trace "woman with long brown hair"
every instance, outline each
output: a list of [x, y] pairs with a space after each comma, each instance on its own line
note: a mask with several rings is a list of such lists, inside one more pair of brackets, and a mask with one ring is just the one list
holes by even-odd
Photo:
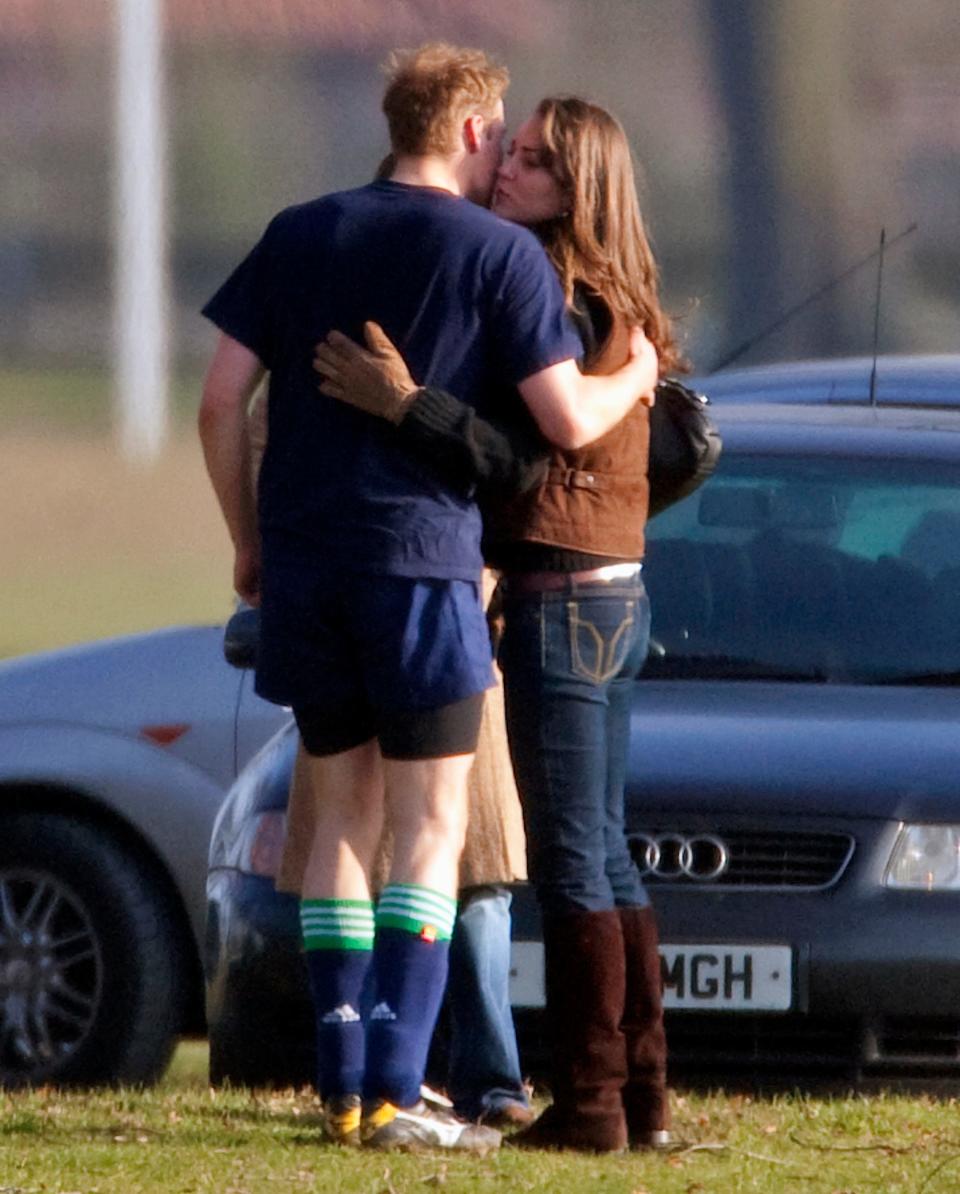
[[[478, 484], [484, 512], [486, 561], [499, 571], [504, 632], [500, 645], [511, 753], [524, 810], [529, 868], [543, 916], [547, 1018], [551, 1041], [553, 1104], [536, 1123], [513, 1138], [526, 1146], [608, 1151], [663, 1144], [670, 1126], [656, 923], [625, 838], [623, 801], [632, 685], [647, 655], [650, 614], [641, 574], [648, 495], [649, 411], [642, 401], [610, 432], [576, 452], [550, 449], [534, 439], [515, 395], [491, 395], [488, 409], [476, 413], [445, 392], [417, 388], [396, 351], [376, 325], [367, 325], [369, 352], [334, 334], [317, 352], [322, 391], [392, 420], [412, 450], [456, 483]], [[610, 372], [625, 360], [630, 326], [640, 325], [658, 352], [662, 374], [682, 365], [669, 320], [660, 307], [657, 270], [641, 218], [629, 145], [620, 123], [603, 108], [576, 97], [546, 98], [518, 131], [500, 168], [493, 203], [495, 213], [528, 226], [539, 236], [560, 277], [584, 346], [584, 370]], [[519, 479], [523, 492], [504, 493], [503, 482]]]

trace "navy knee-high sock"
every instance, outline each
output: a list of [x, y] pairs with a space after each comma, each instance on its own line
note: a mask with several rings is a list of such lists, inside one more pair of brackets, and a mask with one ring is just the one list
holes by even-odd
[[372, 962], [373, 928], [373, 909], [370, 903], [358, 901], [314, 901], [302, 902], [301, 916], [306, 962], [316, 1021], [317, 1085], [322, 1098], [362, 1092], [365, 1064], [365, 1036], [361, 1013], [361, 993]]
[[430, 1043], [444, 993], [448, 966], [449, 940], [455, 914], [455, 901], [441, 894], [408, 885], [392, 885], [385, 889], [377, 910], [373, 981], [373, 1003], [366, 1032], [366, 1073], [363, 1090], [365, 1100], [383, 1099], [402, 1107], [412, 1106], [419, 1098]]

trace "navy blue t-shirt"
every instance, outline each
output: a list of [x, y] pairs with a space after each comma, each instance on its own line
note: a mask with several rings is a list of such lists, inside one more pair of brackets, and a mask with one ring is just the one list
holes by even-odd
[[259, 481], [260, 523], [266, 549], [300, 555], [304, 550], [356, 570], [417, 577], [476, 579], [480, 566], [480, 519], [474, 502], [447, 489], [428, 469], [408, 457], [390, 425], [320, 394], [312, 364], [314, 344], [335, 328], [362, 342], [363, 320], [379, 321], [403, 354], [416, 381], [449, 390], [482, 411], [491, 395], [581, 351], [579, 339], [567, 318], [558, 279], [535, 236], [468, 201], [438, 189], [381, 181], [285, 210], [272, 221], [258, 244], [203, 310], [220, 329], [255, 352], [270, 374], [268, 441]]

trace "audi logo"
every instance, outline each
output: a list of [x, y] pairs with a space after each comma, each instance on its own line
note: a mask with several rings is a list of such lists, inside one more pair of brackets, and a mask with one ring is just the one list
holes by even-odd
[[631, 852], [642, 878], [653, 877], [663, 880], [678, 880], [709, 881], [719, 879], [727, 870], [730, 863], [730, 853], [720, 838], [707, 834], [688, 835], [677, 833], [662, 833], [654, 834], [640, 833], [630, 835]]

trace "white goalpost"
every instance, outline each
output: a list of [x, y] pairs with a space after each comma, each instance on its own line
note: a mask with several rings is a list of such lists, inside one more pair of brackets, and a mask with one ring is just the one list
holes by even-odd
[[117, 43], [115, 93], [116, 115], [115, 172], [114, 360], [115, 425], [120, 451], [130, 461], [149, 462], [158, 455], [168, 432], [169, 347], [166, 224], [166, 131], [162, 49], [162, 0], [115, 0]]

